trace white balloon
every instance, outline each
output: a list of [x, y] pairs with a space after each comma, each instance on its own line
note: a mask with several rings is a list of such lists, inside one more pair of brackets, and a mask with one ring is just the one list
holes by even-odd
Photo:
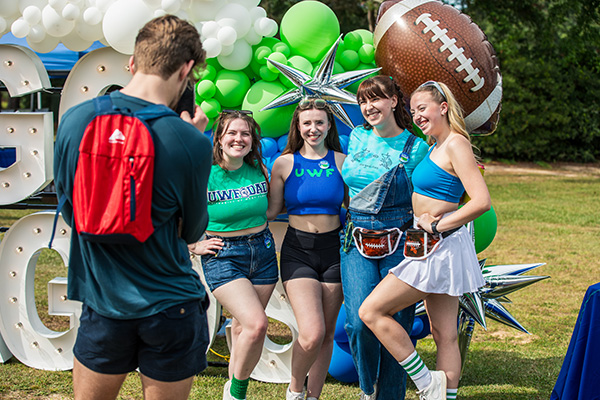
[[156, 18], [161, 17], [168, 14], [167, 13], [165, 10], [159, 8], [153, 12], [153, 18]]
[[232, 47], [232, 52], [228, 55], [221, 54], [217, 58], [222, 67], [229, 70], [241, 70], [247, 67], [250, 63], [252, 59], [252, 49], [250, 45], [245, 41], [241, 40], [236, 42]]
[[232, 45], [226, 46], [222, 45], [222, 47], [220, 55], [224, 55], [225, 56], [229, 55], [233, 52], [234, 48], [234, 46]]
[[245, 7], [245, 8], [250, 9], [257, 6], [260, 2], [260, 0], [236, 0], [236, 4], [237, 3]]
[[162, 0], [161, 3], [161, 7], [165, 12], [169, 14], [174, 14], [178, 12], [181, 6], [180, 0]]
[[102, 21], [103, 15], [99, 8], [95, 7], [88, 7], [83, 13], [83, 21], [88, 24], [91, 25], [96, 25], [100, 23]]
[[263, 36], [270, 37], [274, 36], [277, 31], [277, 23], [273, 20], [265, 17], [257, 20], [254, 25], [256, 32]]
[[48, 35], [46, 35], [45, 39], [38, 43], [31, 42], [30, 40], [27, 40], [28, 45], [36, 52], [42, 53], [46, 53], [54, 50], [59, 43], [60, 42], [59, 38]]
[[63, 8], [62, 13], [62, 15], [65, 20], [70, 21], [74, 21], [80, 16], [81, 12], [80, 8], [77, 6], [73, 4], [68, 4]]
[[65, 36], [73, 30], [75, 24], [74, 21], [68, 21], [63, 18], [56, 10], [49, 5], [46, 5], [42, 11], [42, 23], [46, 30], [48, 35], [56, 37], [61, 37]]
[[31, 26], [30, 32], [27, 36], [27, 41], [35, 43], [39, 43], [45, 39], [47, 35], [46, 36], [46, 31], [44, 27], [40, 24], [36, 24], [36, 25]]
[[43, 9], [48, 3], [48, 0], [11, 0], [14, 2], [18, 4], [18, 8], [21, 13], [22, 14], [26, 7], [33, 6]]
[[62, 10], [66, 5], [67, 4], [67, 0], [48, 0], [48, 4], [53, 8], [58, 11]]
[[150, 20], [153, 18], [153, 11], [141, 0], [127, 0], [113, 3], [106, 12], [102, 25], [104, 36], [109, 44], [117, 51], [126, 54], [133, 54], [135, 39], [139, 30]]
[[206, 52], [206, 58], [213, 58], [217, 56], [221, 53], [222, 47], [221, 43], [215, 38], [206, 38], [208, 39], [204, 40], [202, 44], [204, 49]]
[[115, 1], [116, 0], [96, 0], [96, 4], [95, 5], [101, 12], [105, 13], [108, 9]]
[[3, 17], [9, 17], [13, 16], [19, 12], [19, 2], [14, 0], [0, 0], [0, 16]]
[[28, 35], [30, 31], [30, 27], [29, 23], [22, 18], [19, 18], [13, 22], [11, 26], [11, 31], [15, 37], [19, 38], [23, 38]]
[[261, 42], [261, 41], [263, 37], [257, 33], [254, 29], [251, 29], [244, 37], [243, 39], [251, 45], [255, 45]]
[[8, 26], [6, 19], [2, 17], [0, 17], [0, 36], [2, 36], [5, 32], [7, 30]]
[[80, 17], [76, 22], [74, 30], [82, 39], [93, 42], [104, 38], [104, 36], [101, 23], [91, 24], [85, 22], [84, 17]]
[[189, 12], [191, 17], [193, 21], [207, 21], [214, 20], [217, 13], [223, 4], [221, 1], [202, 1], [196, 0], [192, 1], [189, 7]]
[[73, 32], [66, 36], [61, 39], [62, 43], [69, 49], [73, 51], [78, 51], [76, 52], [84, 51], [92, 45], [93, 41], [89, 41], [84, 39], [78, 35], [74, 30]]
[[243, 37], [250, 30], [252, 23], [248, 9], [243, 6], [239, 4], [234, 3], [230, 3], [221, 8], [217, 14], [216, 13], [215, 19], [218, 21], [225, 18], [230, 18], [236, 21], [231, 25], [236, 31], [238, 37]]
[[237, 35], [236, 30], [231, 27], [227, 26], [225, 26], [221, 28], [217, 34], [217, 38], [221, 43], [224, 46], [228, 46], [232, 45], [236, 42], [237, 38]]
[[37, 24], [41, 21], [42, 15], [41, 9], [35, 6], [29, 6], [23, 10], [23, 18], [28, 24], [33, 25]]
[[261, 18], [267, 17], [267, 14], [265, 9], [261, 7], [256, 7], [250, 10], [250, 17], [253, 22]]
[[144, 0], [144, 1], [149, 7], [154, 8], [158, 8], [161, 4], [161, 0]]
[[201, 33], [203, 37], [208, 38], [216, 38], [219, 31], [221, 27], [220, 26], [216, 21], [207, 21], [203, 24], [202, 28]]
[[192, 21], [190, 18], [188, 13], [182, 7], [175, 15], [183, 20], [188, 21], [191, 23]]

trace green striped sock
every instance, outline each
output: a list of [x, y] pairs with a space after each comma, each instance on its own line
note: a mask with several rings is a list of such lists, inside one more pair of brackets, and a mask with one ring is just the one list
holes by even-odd
[[456, 400], [457, 398], [457, 390], [459, 389], [449, 389], [449, 388], [447, 389], [446, 398], [448, 400]]
[[416, 386], [419, 391], [423, 390], [429, 386], [432, 380], [431, 374], [429, 370], [415, 350], [409, 357], [402, 361], [400, 363]]
[[249, 378], [248, 378], [244, 380], [239, 380], [234, 377], [233, 375], [230, 391], [231, 396], [236, 399], [245, 399], [248, 385], [249, 381]]

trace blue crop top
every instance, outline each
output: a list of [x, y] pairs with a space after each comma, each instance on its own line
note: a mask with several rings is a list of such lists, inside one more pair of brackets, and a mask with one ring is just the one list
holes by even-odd
[[305, 158], [297, 152], [293, 154], [294, 160], [293, 169], [285, 181], [284, 198], [288, 214], [293, 215], [319, 214], [338, 215], [344, 198], [344, 184], [335, 162], [335, 153], [330, 149], [324, 158], [314, 160]]
[[426, 156], [418, 165], [415, 169], [412, 176], [412, 180], [415, 192], [428, 197], [454, 203], [458, 203], [464, 192], [464, 187], [459, 178], [452, 175], [433, 162], [430, 158], [431, 152], [435, 146], [435, 143], [430, 149]]

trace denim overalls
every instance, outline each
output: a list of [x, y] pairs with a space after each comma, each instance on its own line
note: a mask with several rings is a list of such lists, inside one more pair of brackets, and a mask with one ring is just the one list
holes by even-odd
[[[378, 388], [378, 399], [391, 400], [404, 399], [406, 375], [404, 370], [359, 318], [358, 310], [364, 300], [387, 274], [389, 270], [399, 264], [403, 259], [404, 233], [396, 251], [391, 255], [381, 259], [367, 259], [360, 254], [350, 236], [342, 232], [341, 267], [342, 284], [347, 317], [345, 326], [353, 358], [359, 377], [359, 384], [364, 394], [373, 394], [375, 382]], [[411, 198], [413, 188], [404, 168], [415, 139], [411, 134], [404, 147], [400, 163], [366, 187], [351, 200], [349, 210], [351, 224], [347, 222], [345, 231], [350, 229], [352, 224], [357, 227], [377, 230], [402, 226], [413, 218]], [[414, 316], [414, 307], [409, 307], [396, 314], [394, 318], [410, 333]]]

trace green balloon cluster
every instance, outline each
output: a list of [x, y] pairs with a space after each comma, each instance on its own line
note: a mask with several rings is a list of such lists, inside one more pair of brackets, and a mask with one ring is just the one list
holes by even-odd
[[497, 230], [497, 217], [493, 205], [489, 210], [477, 218], [473, 221], [474, 227], [475, 248], [477, 253], [479, 253], [486, 249], [492, 242], [495, 237]]
[[[328, 6], [318, 1], [306, 0], [293, 5], [284, 15], [280, 27], [281, 40], [273, 37], [265, 37], [259, 43], [252, 46], [252, 55], [249, 65], [243, 69], [234, 71], [226, 69], [214, 58], [208, 59], [206, 68], [197, 74], [196, 101], [209, 118], [211, 127], [223, 108], [251, 110], [262, 129], [263, 136], [277, 138], [288, 132], [294, 105], [286, 106], [264, 111], [259, 110], [288, 90], [295, 89], [295, 85], [272, 64], [267, 60], [272, 60], [292, 67], [313, 76], [323, 57], [340, 36], [340, 26], [336, 16]], [[345, 35], [337, 50], [333, 74], [365, 69], [375, 68], [374, 58], [373, 33], [363, 29], [358, 29]], [[345, 89], [356, 93], [360, 81]]]

